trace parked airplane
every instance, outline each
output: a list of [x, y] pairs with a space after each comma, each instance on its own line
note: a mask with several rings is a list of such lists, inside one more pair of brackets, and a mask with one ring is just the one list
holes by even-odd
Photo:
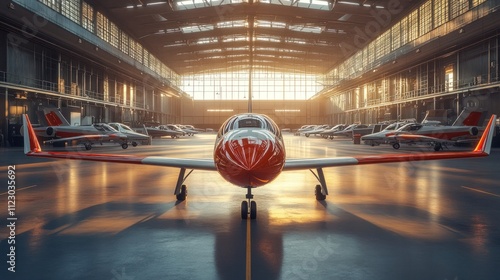
[[51, 143], [75, 141], [83, 144], [86, 150], [91, 150], [93, 143], [101, 143], [106, 141], [112, 141], [120, 144], [124, 150], [128, 148], [127, 137], [125, 134], [119, 132], [107, 124], [96, 124], [85, 126], [71, 126], [58, 109], [52, 108], [45, 108], [43, 109], [45, 120], [49, 126], [45, 127], [38, 127], [34, 128], [36, 135], [45, 139], [51, 138], [43, 143]]
[[409, 123], [405, 122], [396, 122], [389, 125], [385, 128], [379, 132], [374, 133], [362, 136], [361, 139], [365, 144], [373, 146], [377, 146], [381, 144], [386, 144], [390, 140], [386, 135], [398, 129], [407, 124]]
[[[114, 123], [108, 123], [108, 125], [127, 136], [128, 143], [133, 144], [131, 145], [135, 147], [140, 143], [147, 145], [151, 145], [151, 136], [145, 134], [139, 133], [133, 130], [128, 126], [124, 124], [120, 123], [112, 122]], [[147, 134], [147, 129], [146, 132]]]
[[166, 136], [170, 136], [172, 138], [177, 138], [182, 135], [182, 132], [177, 131], [170, 129], [166, 126], [161, 125], [163, 126], [153, 127], [145, 127], [145, 133], [149, 135], [153, 138]]
[[476, 127], [481, 119], [483, 112], [464, 110], [458, 117], [452, 126], [444, 126], [431, 122], [423, 122], [422, 124], [410, 123], [404, 125], [395, 130], [390, 131], [386, 130], [376, 133], [364, 136], [360, 139], [364, 142], [373, 146], [385, 143], [392, 145], [394, 149], [399, 149], [401, 144], [429, 144], [434, 147], [435, 152], [441, 150], [444, 146], [461, 142], [470, 142], [478, 140], [479, 129]]
[[[72, 159], [121, 163], [154, 165], [180, 168], [179, 174], [174, 193], [179, 201], [186, 200], [187, 188], [183, 183], [194, 170], [203, 170], [216, 171], [226, 180], [232, 184], [247, 189], [246, 199], [241, 204], [241, 219], [256, 219], [257, 209], [256, 203], [253, 199], [252, 189], [262, 186], [271, 182], [283, 171], [303, 170], [307, 169], [311, 170], [320, 183], [315, 188], [316, 200], [324, 200], [328, 194], [327, 185], [322, 168], [338, 166], [428, 160], [480, 157], [487, 156], [490, 152], [496, 115], [492, 116], [484, 133], [474, 150], [469, 152], [450, 152], [407, 154], [383, 154], [347, 157], [297, 159], [286, 159], [284, 141], [279, 129], [272, 119], [264, 115], [248, 113], [231, 116], [221, 127], [216, 138], [213, 157], [209, 159], [196, 159], [108, 154], [85, 154], [70, 152], [43, 152], [38, 142], [34, 131], [27, 115], [23, 115], [24, 147], [25, 154], [29, 156], [53, 158]], [[186, 169], [192, 169], [186, 175]], [[312, 169], [317, 169], [315, 174]]]
[[326, 139], [328, 138], [332, 139], [335, 132], [340, 131], [346, 128], [346, 125], [344, 124], [337, 124], [331, 128], [324, 131], [320, 133], [321, 136]]

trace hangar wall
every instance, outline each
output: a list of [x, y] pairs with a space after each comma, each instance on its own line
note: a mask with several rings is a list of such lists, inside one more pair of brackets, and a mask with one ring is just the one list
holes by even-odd
[[500, 86], [498, 74], [498, 54], [500, 37], [496, 35], [480, 42], [449, 53], [445, 57], [441, 57], [424, 62], [384, 76], [340, 92], [333, 95], [326, 99], [325, 111], [331, 123], [359, 122], [370, 123], [400, 119], [415, 119], [420, 122], [425, 116], [426, 110], [437, 109], [449, 109], [450, 123], [458, 115], [463, 108], [468, 107], [481, 111], [486, 111], [490, 114], [500, 112]]
[[[358, 49], [340, 65], [325, 75], [325, 83], [332, 85], [319, 94], [324, 98], [326, 116], [331, 124], [356, 122], [373, 123], [382, 121], [406, 119], [422, 120], [427, 110], [434, 109], [449, 109], [449, 122], [466, 106], [498, 114], [500, 110], [499, 52], [500, 24], [498, 20], [500, 1], [496, 0], [488, 1], [428, 1], [407, 14], [393, 20], [387, 30], [382, 30], [368, 45]], [[424, 31], [421, 26], [427, 27]]]

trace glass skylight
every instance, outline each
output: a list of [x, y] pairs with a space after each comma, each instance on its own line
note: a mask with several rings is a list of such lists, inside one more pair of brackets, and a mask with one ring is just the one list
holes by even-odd
[[279, 5], [286, 6], [293, 6], [303, 8], [313, 9], [320, 10], [332, 10], [333, 8], [333, 2], [331, 1], [319, 0], [256, 0], [256, 2], [267, 4]]
[[181, 27], [182, 32], [186, 34], [188, 33], [192, 33], [205, 31], [209, 31], [214, 30], [214, 25], [210, 25], [206, 24], [208, 25], [201, 25], [187, 26]]
[[235, 28], [244, 27], [248, 26], [248, 22], [245, 20], [237, 20], [233, 21], [228, 21], [218, 22], [217, 24], [217, 28]]
[[254, 24], [255, 27], [272, 28], [279, 28], [281, 29], [286, 28], [286, 23], [282, 22], [271, 21], [263, 20], [256, 20]]
[[324, 28], [320, 26], [304, 25], [290, 25], [289, 28], [290, 30], [295, 31], [310, 33], [314, 33], [319, 34], [323, 31]]
[[225, 5], [243, 3], [248, 1], [246, 0], [173, 0], [173, 5], [176, 10], [187, 10], [199, 8], [210, 7], [220, 6]]

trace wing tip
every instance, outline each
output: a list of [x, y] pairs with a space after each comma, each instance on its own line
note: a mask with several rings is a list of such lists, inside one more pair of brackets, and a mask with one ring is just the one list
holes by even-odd
[[24, 146], [24, 153], [27, 154], [41, 152], [42, 150], [37, 138], [37, 137], [27, 114], [23, 114], [23, 124]]
[[490, 119], [483, 133], [474, 150], [474, 152], [478, 152], [487, 154], [489, 155], [491, 151], [491, 147], [494, 134], [496, 117], [498, 117], [494, 114], [493, 114]]

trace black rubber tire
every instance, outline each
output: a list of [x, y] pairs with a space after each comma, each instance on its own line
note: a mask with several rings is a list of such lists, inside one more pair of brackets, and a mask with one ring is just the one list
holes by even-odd
[[244, 220], [248, 219], [248, 202], [246, 201], [242, 201], [241, 206], [241, 218]]
[[187, 186], [182, 184], [180, 193], [176, 195], [176, 199], [179, 201], [183, 201], [186, 200], [187, 194]]
[[398, 143], [394, 143], [392, 146], [393, 148], [397, 150], [398, 149], [400, 148], [400, 144]]
[[251, 201], [250, 208], [250, 219], [256, 219], [257, 215], [257, 206], [255, 201]]

